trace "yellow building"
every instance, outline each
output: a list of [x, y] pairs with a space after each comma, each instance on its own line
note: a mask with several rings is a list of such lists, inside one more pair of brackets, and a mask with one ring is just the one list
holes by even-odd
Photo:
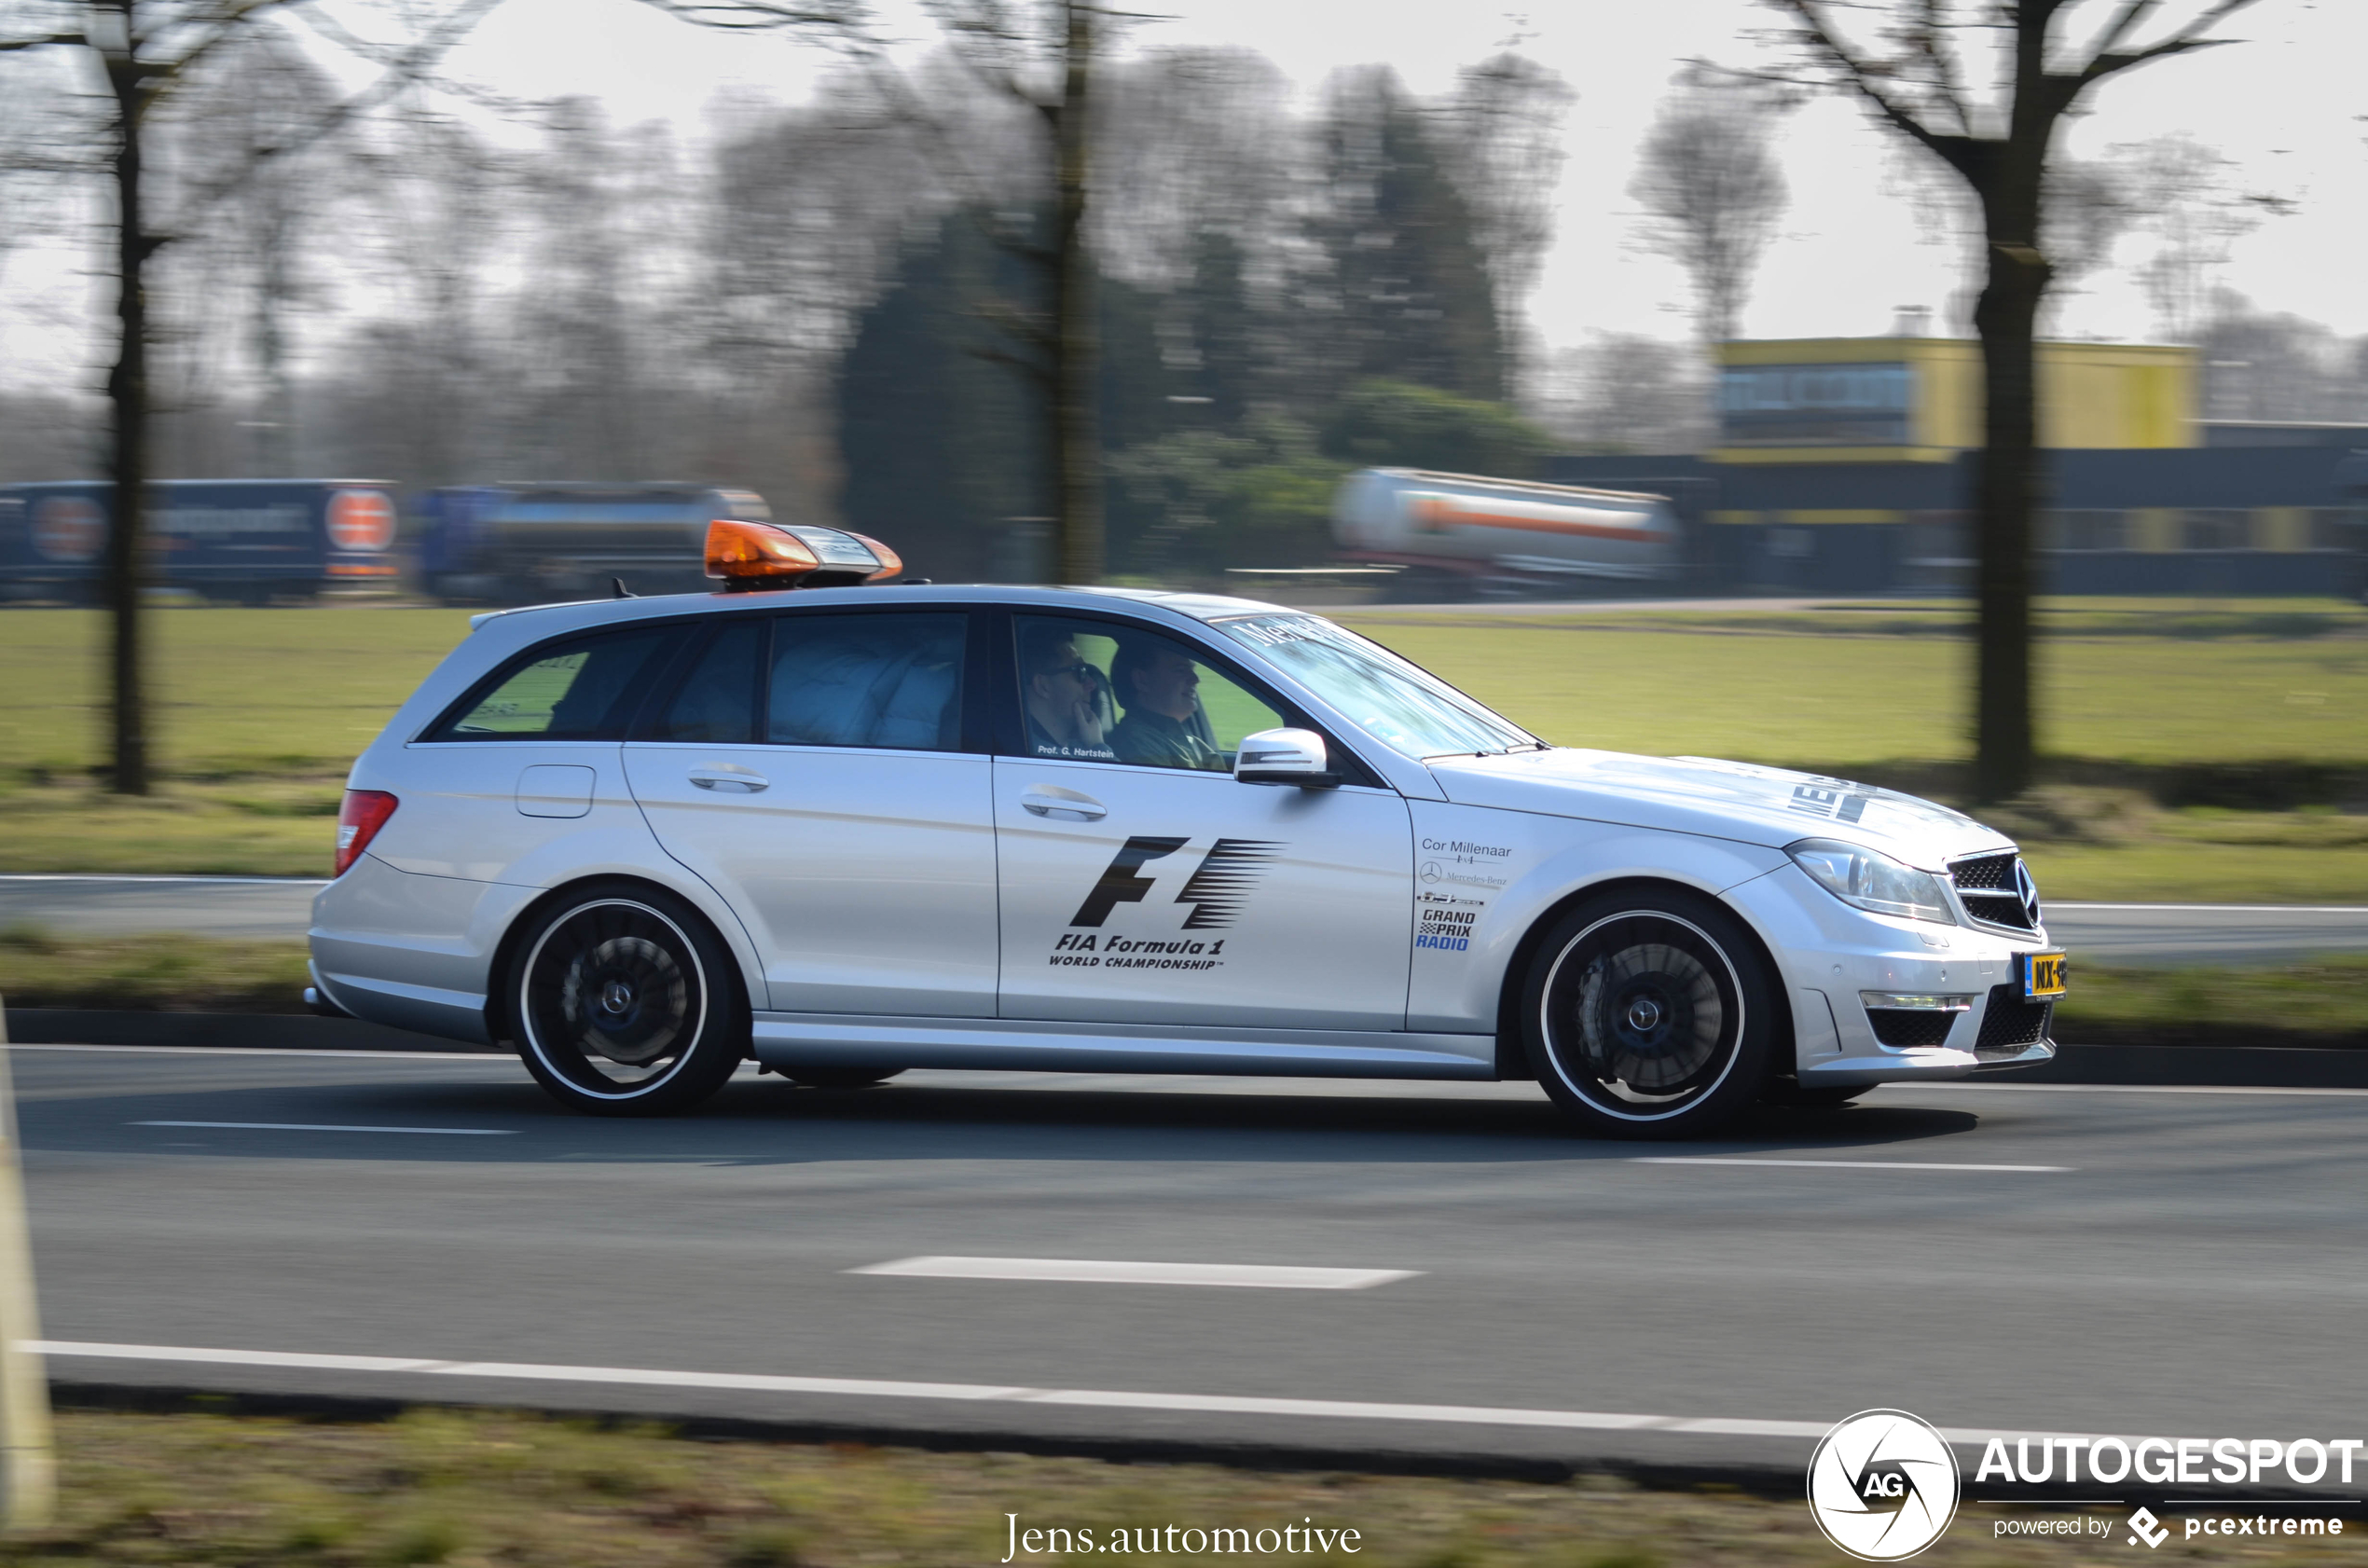
[[[1721, 345], [1721, 445], [1705, 456], [1719, 464], [1947, 462], [1982, 444], [1982, 368], [1979, 344], [1969, 338], [1887, 337], [1731, 341]], [[2179, 448], [2197, 446], [2198, 357], [2192, 347], [2047, 341], [2038, 345], [2039, 442], [2044, 447], [2100, 449]]]

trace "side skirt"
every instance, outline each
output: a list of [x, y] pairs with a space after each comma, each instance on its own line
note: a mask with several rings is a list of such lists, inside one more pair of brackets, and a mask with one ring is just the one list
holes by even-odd
[[828, 1065], [1008, 1070], [1380, 1078], [1494, 1080], [1494, 1036], [1074, 1024], [1026, 1020], [977, 1020], [759, 1011], [753, 1016], [752, 1051], [767, 1066]]

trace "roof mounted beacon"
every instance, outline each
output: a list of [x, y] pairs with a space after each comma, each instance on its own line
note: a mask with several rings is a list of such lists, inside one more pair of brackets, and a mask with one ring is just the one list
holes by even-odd
[[850, 531], [807, 525], [765, 523], [720, 518], [709, 522], [705, 549], [706, 576], [722, 581], [723, 592], [843, 586], [885, 581], [900, 574], [903, 568], [899, 555], [874, 539]]

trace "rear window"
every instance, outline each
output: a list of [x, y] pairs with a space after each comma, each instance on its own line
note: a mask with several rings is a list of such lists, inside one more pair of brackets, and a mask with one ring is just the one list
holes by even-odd
[[766, 740], [776, 744], [939, 750], [959, 750], [966, 617], [958, 613], [797, 614], [776, 619], [766, 708]]
[[610, 633], [545, 644], [512, 660], [462, 700], [424, 738], [431, 741], [553, 740], [620, 739], [658, 664], [657, 653], [674, 640], [675, 630], [669, 627]]

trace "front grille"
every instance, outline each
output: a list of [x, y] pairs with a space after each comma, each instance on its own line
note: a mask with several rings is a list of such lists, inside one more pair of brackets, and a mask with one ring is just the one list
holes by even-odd
[[2046, 1039], [2052, 1016], [2053, 1001], [2031, 1001], [2020, 995], [2020, 986], [2010, 983], [1992, 986], [1975, 1047], [1976, 1053], [2015, 1054], [2029, 1046]]
[[1926, 1009], [1867, 1008], [1867, 1016], [1878, 1041], [1888, 1048], [1936, 1047], [1945, 1044], [1959, 1012]]
[[2019, 857], [2010, 851], [1950, 862], [1951, 877], [1969, 915], [1976, 922], [2025, 931], [2036, 929], [2034, 920], [2023, 905], [2018, 886]]

